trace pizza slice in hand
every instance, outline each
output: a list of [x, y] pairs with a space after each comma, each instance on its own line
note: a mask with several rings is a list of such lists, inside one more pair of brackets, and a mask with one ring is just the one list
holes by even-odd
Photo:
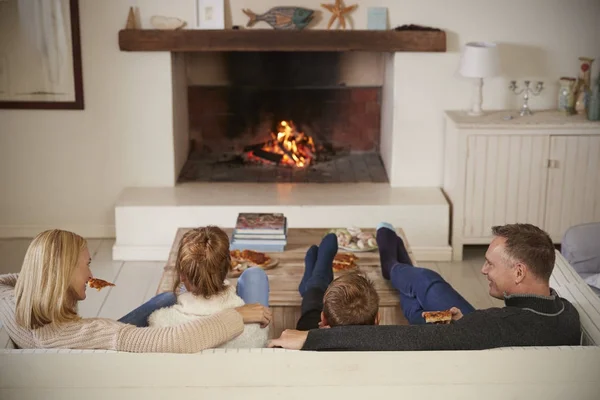
[[95, 289], [99, 291], [105, 287], [115, 286], [115, 284], [109, 282], [98, 278], [91, 278], [87, 283], [88, 287]]
[[450, 324], [452, 320], [452, 314], [451, 310], [445, 310], [443, 311], [435, 311], [423, 312], [422, 314], [427, 324]]

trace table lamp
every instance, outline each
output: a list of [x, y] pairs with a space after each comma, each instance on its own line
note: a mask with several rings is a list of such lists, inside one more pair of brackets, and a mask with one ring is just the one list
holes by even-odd
[[500, 65], [497, 45], [495, 43], [483, 42], [471, 42], [466, 44], [462, 52], [459, 69], [460, 75], [470, 78], [475, 78], [475, 84], [472, 109], [467, 113], [472, 116], [479, 116], [483, 114], [482, 107], [482, 94], [483, 78], [497, 76], [500, 71]]

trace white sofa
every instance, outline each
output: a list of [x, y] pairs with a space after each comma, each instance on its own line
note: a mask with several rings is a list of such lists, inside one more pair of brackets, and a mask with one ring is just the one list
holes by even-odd
[[[375, 352], [318, 353], [267, 349], [235, 350], [211, 350], [189, 355], [167, 354], [134, 354], [106, 351], [45, 350], [21, 350], [6, 348], [0, 352], [0, 399], [127, 399], [140, 398], [147, 399], [182, 398], [264, 399], [329, 398], [358, 399], [390, 397], [400, 398], [487, 399], [600, 399], [600, 385], [596, 384], [600, 373], [600, 301], [557, 251], [558, 258], [551, 286], [576, 306], [581, 316], [583, 346], [570, 347], [508, 348], [481, 351]], [[1, 343], [9, 346], [10, 341], [4, 331]]]

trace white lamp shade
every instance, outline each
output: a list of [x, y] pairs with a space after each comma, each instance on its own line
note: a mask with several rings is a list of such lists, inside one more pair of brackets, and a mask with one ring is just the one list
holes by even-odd
[[460, 62], [459, 72], [463, 77], [482, 78], [496, 76], [500, 73], [500, 63], [497, 45], [495, 43], [481, 42], [471, 42], [466, 44], [463, 50]]

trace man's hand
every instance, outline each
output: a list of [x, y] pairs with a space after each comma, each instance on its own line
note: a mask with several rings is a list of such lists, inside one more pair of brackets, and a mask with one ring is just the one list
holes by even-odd
[[288, 330], [283, 331], [280, 338], [271, 340], [268, 344], [269, 348], [277, 347], [281, 347], [286, 349], [295, 350], [300, 350], [304, 345], [308, 336], [308, 331]]
[[461, 319], [463, 316], [461, 310], [456, 307], [452, 307], [450, 310], [450, 311], [452, 315], [452, 319], [453, 321], [457, 321]]
[[257, 304], [247, 304], [243, 306], [235, 308], [236, 311], [242, 315], [243, 320], [244, 324], [256, 323], [260, 323], [262, 329], [263, 328], [267, 327], [270, 323], [272, 319], [272, 311], [268, 308], [260, 304], [256, 303]]

